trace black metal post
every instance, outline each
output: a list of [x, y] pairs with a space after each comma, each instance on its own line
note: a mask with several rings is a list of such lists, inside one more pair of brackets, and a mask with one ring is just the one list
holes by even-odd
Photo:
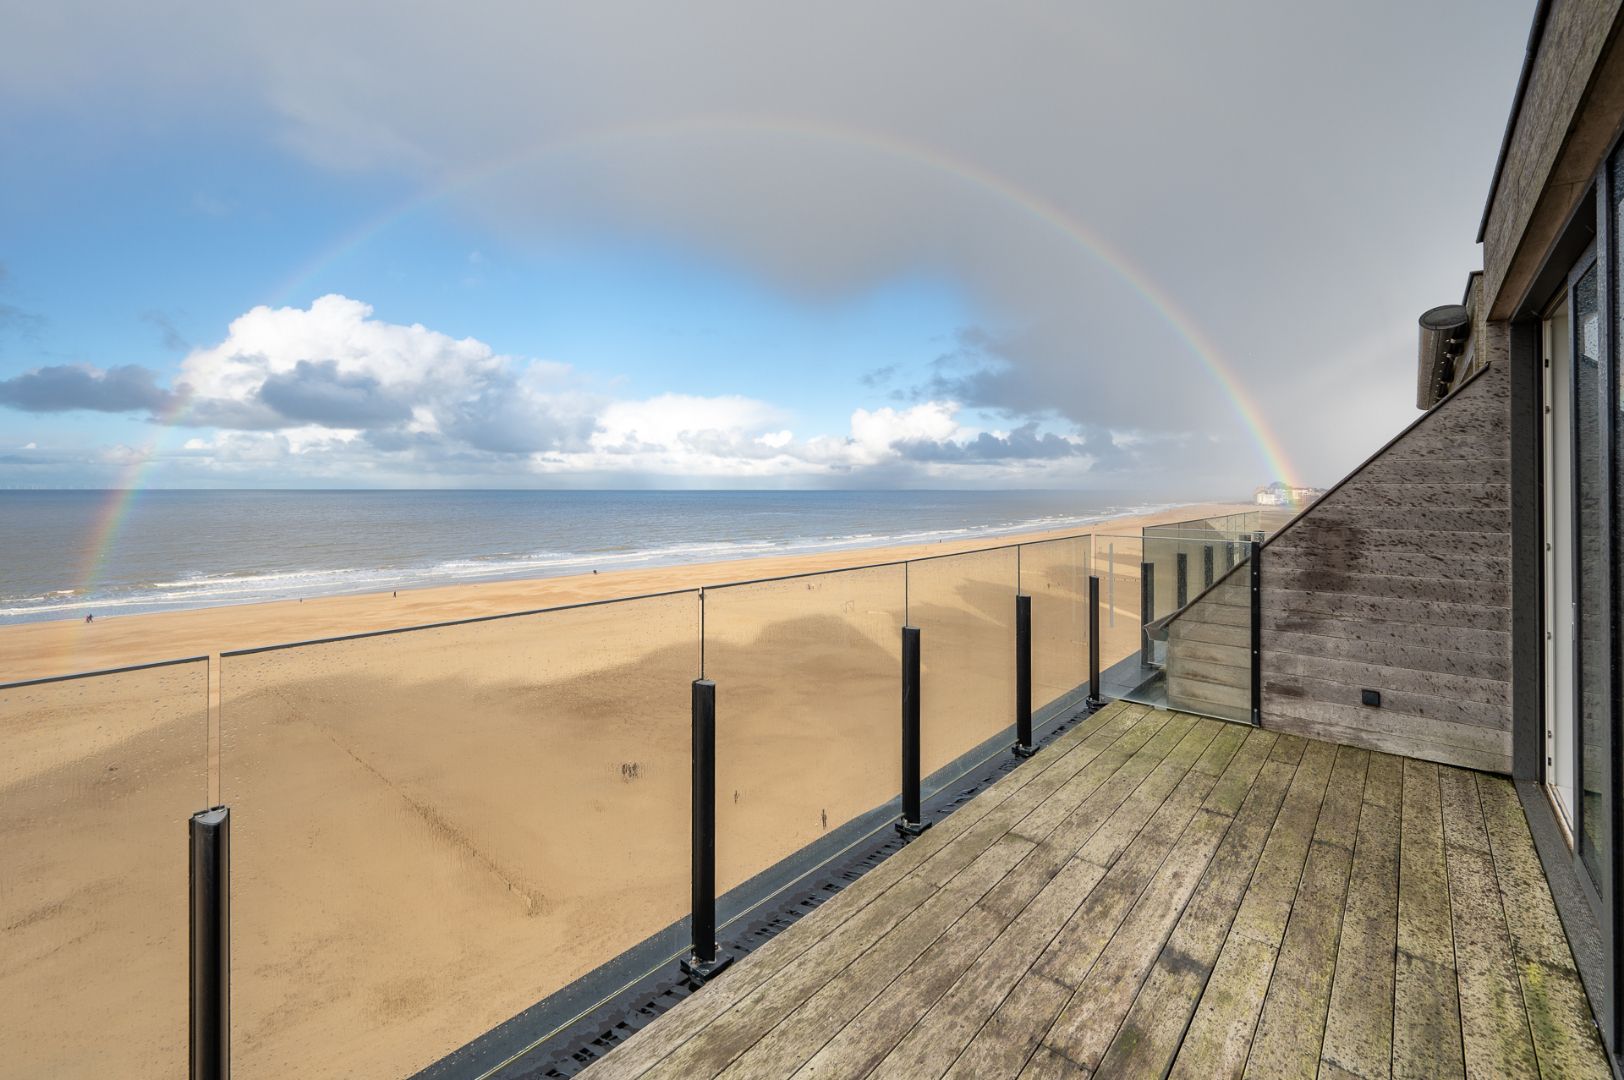
[[1016, 598], [1016, 624], [1015, 628], [1016, 664], [1015, 680], [1017, 740], [1012, 750], [1016, 756], [1029, 757], [1036, 752], [1032, 732], [1031, 683], [1031, 596], [1018, 594]]
[[1089, 615], [1088, 632], [1089, 694], [1086, 704], [1091, 712], [1096, 711], [1105, 704], [1101, 694], [1099, 634], [1100, 582], [1099, 577], [1090, 575], [1089, 580]]
[[1250, 545], [1249, 559], [1250, 590], [1251, 688], [1251, 721], [1254, 726], [1261, 726], [1261, 580], [1260, 564], [1262, 543], [1254, 539]]
[[1214, 582], [1214, 554], [1213, 547], [1210, 543], [1203, 546], [1203, 589], [1210, 588]]
[[1224, 569], [1227, 572], [1233, 569], [1235, 565], [1236, 543], [1227, 541], [1224, 545]]
[[1187, 553], [1179, 552], [1176, 556], [1176, 609], [1181, 609], [1188, 604], [1188, 562]]
[[1141, 666], [1150, 666], [1154, 657], [1153, 648], [1148, 628], [1154, 617], [1154, 565], [1149, 562], [1142, 562], [1141, 569]]
[[700, 981], [709, 979], [727, 967], [732, 958], [718, 959], [716, 938], [715, 871], [715, 682], [699, 678], [692, 683], [691, 918], [692, 952], [680, 965], [686, 974]]
[[930, 827], [922, 822], [921, 795], [921, 636], [919, 628], [904, 625], [902, 630], [901, 801], [901, 816], [895, 827], [905, 836], [916, 836]]
[[230, 885], [229, 809], [222, 806], [194, 814], [189, 820], [190, 876], [190, 999], [189, 1054], [191, 1080], [226, 1080], [230, 1071], [229, 1015], [230, 1005]]

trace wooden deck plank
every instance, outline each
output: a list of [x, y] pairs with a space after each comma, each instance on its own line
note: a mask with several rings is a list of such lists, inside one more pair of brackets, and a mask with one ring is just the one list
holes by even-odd
[[1166, 941], [1232, 823], [1232, 819], [1206, 810], [1198, 811], [1117, 930], [1084, 981], [1050, 1029], [1043, 1045], [1087, 1069], [1096, 1068]]
[[[1046, 999], [1050, 992], [1043, 986], [1028, 986], [1024, 993], [1014, 993], [1031, 964], [1104, 873], [1104, 869], [1083, 859], [1073, 859], [1051, 881], [1000, 937], [906, 1035], [875, 1068], [871, 1076], [896, 1080], [920, 1076], [940, 1076], [947, 1070], [1006, 998], [1024, 1016], [1036, 1015], [1028, 999], [1034, 996]], [[1063, 990], [1043, 1021], [1045, 1027], [1070, 992]], [[1011, 1039], [995, 1025], [986, 1035], [1004, 1045]], [[1035, 1045], [1041, 1030], [1030, 1037]], [[1054, 987], [1052, 980], [1039, 980]]]
[[948, 1080], [983, 1080], [990, 1077], [1013, 1077], [1018, 1075], [1037, 1047], [1042, 1033], [1070, 995], [1069, 989], [1030, 970], [1021, 979], [1006, 1001], [1007, 1007], [994, 1015], [945, 1075]]
[[[1103, 874], [1058, 933], [1049, 941], [1031, 967], [1031, 973], [1068, 987], [1084, 976], [1132, 904], [1220, 777], [1191, 770], [1180, 787], [1157, 809], [1128, 847], [1113, 859], [1109, 870], [1086, 856], [1086, 844], [1078, 861], [1101, 868]], [[985, 1053], [976, 1044], [985, 1038], [995, 1038], [1002, 1045], [1037, 1046], [1053, 1015], [1015, 1014], [1010, 1000], [1003, 1002], [980, 1032], [975, 1034], [959, 1061], [977, 1062]], [[1240, 739], [1225, 739], [1232, 754]], [[955, 1064], [956, 1075], [970, 1066]], [[1003, 1056], [1002, 1048], [993, 1056]]]
[[1175, 1080], [1210, 1080], [1221, 1077], [1240, 1077], [1244, 1068], [1259, 1009], [1266, 993], [1274, 961], [1275, 947], [1232, 932], [1226, 941], [1204, 989], [1196, 1011], [1168, 1075]]
[[1346, 899], [1346, 890], [1368, 762], [1369, 752], [1343, 746], [1338, 751], [1299, 888], [1276, 959], [1244, 1074], [1253, 1077], [1314, 1077], [1318, 1070], [1335, 961]]
[[614, 1054], [593, 1066], [594, 1077], [633, 1079], [703, 1031], [717, 1017], [881, 900], [893, 911], [869, 911], [866, 924], [848, 933], [873, 940], [881, 923], [893, 924], [935, 890], [923, 879], [903, 890], [898, 887], [915, 868], [1021, 793], [1028, 802], [1040, 781], [1052, 789], [1081, 769], [1142, 722], [1156, 720], [1145, 707], [1115, 701], [1059, 738], [1025, 768], [1011, 771], [976, 798], [842, 891], [836, 903], [826, 903], [797, 922], [794, 933], [780, 934], [733, 965], [723, 977], [654, 1020]]
[[[1233, 822], [1225, 800], [1214, 806], [1210, 794], [1177, 840], [1046, 1037], [1043, 1044], [1073, 1063], [1091, 1069], [1097, 1066], [1113, 1036]], [[1253, 752], [1242, 758], [1238, 752], [1249, 737], [1249, 729], [1232, 725], [1213, 743], [1213, 752], [1202, 757], [1210, 765], [1207, 774], [1220, 767], [1250, 781], [1261, 768], [1263, 757], [1272, 740], [1259, 739]]]
[[1293, 767], [1272, 761], [1262, 771], [1179, 921], [1098, 1066], [1104, 1076], [1161, 1076], [1172, 1062], [1226, 936], [1242, 895], [1249, 883], [1294, 771]]
[[1612, 1076], [1600, 1049], [1588, 1000], [1578, 976], [1514, 787], [1504, 778], [1475, 775], [1498, 886], [1501, 893], [1511, 947], [1540, 1075], [1547, 1080], [1563, 1077], [1602, 1078]]
[[[810, 1058], [837, 1031], [882, 993], [891, 978], [914, 962], [967, 909], [995, 887], [1005, 874], [1001, 873], [957, 911], [944, 904], [942, 918], [909, 917], [848, 968], [824, 985], [813, 989], [807, 999], [746, 1050], [721, 1076], [788, 1075]], [[1095, 786], [1119, 788], [1125, 796], [1169, 757], [1174, 760], [1173, 770], [1181, 776], [1215, 734], [1210, 722], [1176, 714], [1131, 757]], [[994, 842], [988, 853], [1001, 845], [1025, 845], [1020, 857], [1037, 848], [1037, 841], [1012, 830]], [[958, 861], [937, 856], [918, 871], [928, 877], [933, 867], [938, 875]], [[1112, 758], [1110, 752], [1081, 772], [1079, 777]], [[1063, 787], [1048, 802], [1063, 801]], [[1125, 735], [1112, 749], [1133, 739], [1134, 735]], [[1036, 810], [1016, 824], [1025, 824], [1036, 814]], [[965, 838], [959, 846], [973, 851]], [[1053, 815], [1043, 815], [1046, 822], [1053, 821]], [[1177, 777], [1165, 787], [1171, 791]], [[1136, 731], [1149, 729], [1144, 723]]]
[[[1143, 825], [1175, 789], [1191, 781], [1185, 774], [1192, 772], [1194, 757], [1184, 757], [1177, 763], [1183, 766], [1175, 777], [1170, 772], [1163, 777], [1164, 783], [1158, 785], [1144, 784], [1131, 799], [1133, 812], [1116, 815], [1093, 834], [1077, 853], [1082, 857], [1109, 869], [1140, 833]], [[1205, 738], [1199, 749], [1203, 752], [1214, 746], [1229, 756], [1233, 756], [1245, 735], [1240, 729], [1209, 720], [1198, 730]], [[1212, 777], [1211, 773], [1199, 772], [1198, 776]], [[1198, 735], [1197, 731], [1192, 731], [1192, 738]], [[1219, 728], [1225, 728], [1220, 737]]]
[[1392, 1073], [1395, 1078], [1464, 1076], [1454, 959], [1455, 951], [1450, 912], [1438, 767], [1430, 762], [1405, 759], [1403, 782]]
[[[1186, 723], [1169, 725], [1146, 747], [1147, 753], [1139, 755], [1102, 786], [1120, 797], [1111, 800], [1113, 811], [1099, 831], [1136, 833], [1140, 825], [1177, 785], [1217, 733], [1215, 722], [1190, 720]], [[1034, 828], [1035, 814], [1021, 821], [1011, 830], [1012, 834], [1040, 841], [1075, 818], [1079, 803], [1063, 803], [1056, 798], [1061, 813], [1048, 815]], [[1091, 830], [1090, 843], [1099, 836], [1099, 832]], [[1124, 811], [1119, 814], [1114, 812], [1118, 806]]]
[[[1121, 765], [1158, 737], [1176, 742], [1192, 721], [1190, 717], [1158, 716], [1153, 712], [1142, 715], [1134, 726], [1123, 734], [1098, 756], [1114, 756], [1115, 763], [1090, 761], [1073, 771], [1069, 760], [1049, 770], [961, 834], [949, 845], [939, 847], [919, 865], [917, 872], [938, 883], [945, 882], [988, 847], [1032, 815], [1049, 816], [1055, 812], [1043, 809], [1059, 792], [1062, 801], [1080, 800], [1092, 788], [1110, 778]], [[1078, 773], [1089, 774], [1080, 779]]]
[[1230, 933], [1251, 938], [1274, 949], [1279, 945], [1295, 896], [1335, 757], [1335, 747], [1326, 743], [1309, 741], [1253, 880], [1241, 903]]
[[[1062, 873], [1064, 892], [1046, 888], [989, 951], [987, 962], [978, 962], [911, 1034], [885, 1058], [875, 1075], [914, 1076], [946, 1068], [1062, 924], [1105, 873], [1105, 866], [1078, 858]], [[1104, 828], [1117, 833], [1138, 830], [1184, 772], [1203, 735], [1210, 741], [1196, 763], [1220, 760], [1212, 751], [1215, 745], [1231, 746], [1238, 740], [1213, 738], [1217, 726], [1190, 733], [1129, 799], [1119, 799], [1113, 811], [1104, 799], [1085, 802], [1039, 846], [1072, 853]], [[993, 892], [982, 903], [1003, 902]], [[1155, 796], [1154, 802], [1139, 797], [1143, 791]]]
[[1402, 786], [1402, 760], [1387, 754], [1371, 754], [1361, 809], [1321, 1053], [1321, 1075], [1357, 1077], [1373, 1080], [1391, 1074], [1394, 955], [1396, 949], [1400, 812], [1398, 804]]
[[1538, 1068], [1506, 928], [1501, 899], [1488, 853], [1449, 845], [1446, 852], [1455, 943], [1460, 1015], [1466, 1076], [1477, 1078], [1538, 1078]]
[[[863, 1075], [882, 1059], [992, 941], [1027, 905], [1101, 825], [1129, 821], [1136, 831], [1194, 765], [1207, 758], [1219, 726], [1192, 722], [1180, 728], [1168, 725], [1135, 756], [1038, 841], [1037, 847], [936, 943], [815, 1054], [795, 1075], [835, 1077]], [[1178, 741], [1160, 762], [1156, 756], [1176, 737]], [[1021, 823], [1030, 829], [1031, 815]], [[1061, 801], [1061, 791], [1050, 801]]]
[[[1172, 1077], [1198, 1078], [1241, 1075], [1303, 869], [1335, 757], [1332, 745], [1300, 739], [1301, 759], [1258, 863], [1169, 1073]], [[1288, 756], [1294, 748], [1288, 743], [1284, 750]]]
[[1603, 1077], [1610, 1075], [1514, 788], [1498, 777], [1179, 714], [1114, 705], [1089, 719], [587, 1070], [590, 1077], [926, 1077], [1307, 1076], [1369, 1080], [1390, 1076]]
[[[1036, 962], [1033, 969], [1062, 984], [1077, 988], [1125, 915], [1151, 879], [1218, 779], [1191, 771], [1185, 782], [1156, 812], [1129, 846], [1113, 858], [1109, 870]], [[1079, 857], [1089, 859], [1089, 847], [1085, 845]]]
[[[812, 992], [793, 1002], [794, 1008], [768, 1025], [753, 1023], [740, 1026], [729, 1039], [709, 1038], [697, 1059], [678, 1060], [680, 1052], [655, 1070], [654, 1074], [682, 1078], [700, 1075], [734, 1076], [788, 1075], [814, 1052], [850, 1014], [841, 1015], [848, 1002], [866, 986], [876, 995], [896, 972], [910, 964], [1032, 849], [1031, 841], [1006, 835], [986, 850], [951, 883], [901, 921], [830, 981], [805, 980], [797, 989]], [[722, 1018], [720, 1024], [741, 1011], [748, 1001]]]

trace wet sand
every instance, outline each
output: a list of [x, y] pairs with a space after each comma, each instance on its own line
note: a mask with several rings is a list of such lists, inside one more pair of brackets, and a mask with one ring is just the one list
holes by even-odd
[[[186, 816], [217, 798], [233, 808], [234, 1067], [240, 1077], [406, 1075], [425, 1066], [687, 913], [689, 685], [701, 670], [718, 684], [719, 887], [725, 891], [896, 792], [899, 640], [904, 617], [923, 628], [925, 771], [939, 767], [1013, 723], [1013, 596], [1017, 587], [1034, 597], [1034, 700], [1039, 706], [1086, 679], [1086, 542], [1025, 547], [1018, 572], [1013, 549], [893, 566], [708, 591], [703, 609], [695, 592], [231, 657], [217, 663], [212, 714], [207, 664], [181, 665], [0, 692], [0, 837], [9, 869], [0, 878], [0, 991], [9, 1015], [0, 1033], [0, 1075], [176, 1075], [185, 1068]], [[1060, 533], [426, 589], [382, 594], [0, 628], [0, 668], [7, 678], [34, 677], [322, 637], [1029, 541]], [[1102, 663], [1137, 648], [1137, 560], [1124, 540], [1117, 551], [1116, 619], [1103, 615]], [[1242, 510], [1214, 505], [1116, 521], [1091, 530], [1131, 536], [1144, 524]]]

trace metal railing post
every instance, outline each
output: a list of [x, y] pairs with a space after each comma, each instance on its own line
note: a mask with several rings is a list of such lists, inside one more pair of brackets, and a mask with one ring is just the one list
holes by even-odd
[[1153, 662], [1154, 654], [1148, 627], [1154, 617], [1154, 565], [1149, 562], [1141, 562], [1141, 642], [1140, 657], [1142, 666], [1148, 666]]
[[1031, 683], [1031, 596], [1018, 594], [1016, 598], [1015, 651], [1015, 697], [1017, 740], [1011, 750], [1018, 756], [1028, 757], [1035, 753], [1032, 732]]
[[1176, 556], [1176, 609], [1183, 609], [1188, 604], [1188, 558], [1186, 552], [1179, 552]]
[[189, 939], [190, 983], [189, 1057], [191, 1080], [227, 1080], [230, 1070], [229, 1016], [230, 1010], [230, 874], [229, 809], [223, 806], [193, 814], [188, 823], [190, 898]]
[[692, 683], [691, 910], [692, 952], [680, 965], [686, 974], [700, 981], [708, 980], [727, 967], [732, 958], [718, 959], [716, 937], [715, 861], [715, 682], [698, 678]]
[[1089, 677], [1089, 693], [1086, 703], [1091, 712], [1096, 711], [1105, 704], [1101, 694], [1099, 631], [1100, 583], [1099, 577], [1090, 575], [1088, 593], [1089, 598], [1088, 649]]
[[901, 816], [895, 827], [905, 836], [916, 836], [930, 827], [922, 821], [921, 798], [921, 634], [919, 628], [904, 625], [902, 633], [901, 793]]
[[1254, 726], [1261, 726], [1261, 572], [1260, 567], [1262, 543], [1258, 540], [1253, 540], [1250, 545], [1249, 557], [1250, 593], [1251, 696], [1251, 721]]
[[1209, 543], [1203, 546], [1203, 589], [1210, 588], [1214, 582], [1214, 555], [1213, 546]]

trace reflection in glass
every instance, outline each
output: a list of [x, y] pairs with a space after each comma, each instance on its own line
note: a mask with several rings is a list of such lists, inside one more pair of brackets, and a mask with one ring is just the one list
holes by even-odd
[[1101, 630], [1100, 659], [1105, 697], [1122, 697], [1141, 681], [1138, 659], [1141, 648], [1141, 565], [1144, 555], [1144, 540], [1138, 536], [1095, 535], [1092, 539], [1094, 572], [1101, 578]]
[[1021, 545], [1019, 562], [1020, 592], [1031, 597], [1033, 709], [1035, 713], [1085, 684], [1088, 678], [1088, 590], [1090, 542], [1088, 536]]
[[705, 591], [705, 676], [717, 685], [717, 888], [723, 893], [852, 819], [885, 803], [900, 792], [901, 638], [904, 604], [904, 567], [898, 564], [713, 589]]
[[1014, 547], [912, 561], [907, 567], [907, 623], [920, 628], [922, 661], [921, 742], [922, 773], [926, 776], [1014, 725], [1014, 635], [1017, 559]]
[[1573, 287], [1574, 424], [1575, 430], [1574, 478], [1575, 514], [1578, 682], [1580, 725], [1581, 836], [1579, 846], [1582, 860], [1595, 883], [1601, 881], [1600, 854], [1607, 839], [1602, 791], [1607, 778], [1605, 766], [1606, 728], [1609, 709], [1608, 606], [1603, 584], [1606, 580], [1607, 529], [1603, 514], [1605, 503], [1605, 446], [1602, 429], [1605, 412], [1601, 397], [1600, 346], [1600, 313], [1596, 269], [1593, 265]]

